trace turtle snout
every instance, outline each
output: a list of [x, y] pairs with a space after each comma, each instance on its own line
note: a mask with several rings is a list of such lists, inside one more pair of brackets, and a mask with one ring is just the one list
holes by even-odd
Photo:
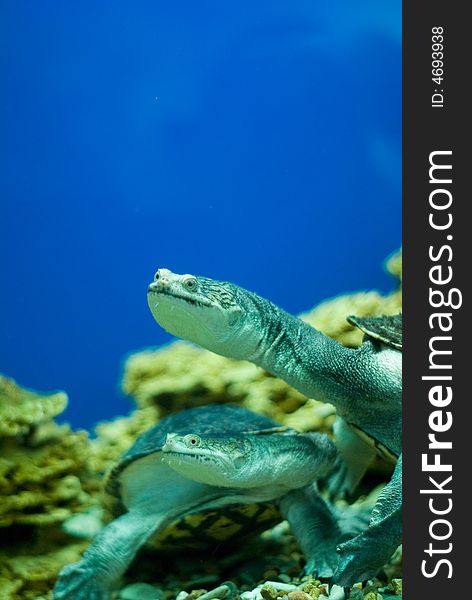
[[149, 285], [148, 290], [150, 292], [156, 292], [165, 289], [169, 287], [172, 281], [172, 275], [171, 271], [167, 269], [162, 268], [157, 270], [156, 274], [155, 274], [153, 282]]
[[162, 448], [163, 453], [164, 452], [170, 452], [174, 451], [177, 434], [173, 433], [169, 433], [171, 434], [167, 434], [166, 440]]
[[159, 281], [154, 281], [149, 285], [148, 290], [150, 292], [158, 292], [163, 290], [169, 288], [170, 284], [170, 283], [169, 279], [165, 278], [161, 279], [157, 280]]

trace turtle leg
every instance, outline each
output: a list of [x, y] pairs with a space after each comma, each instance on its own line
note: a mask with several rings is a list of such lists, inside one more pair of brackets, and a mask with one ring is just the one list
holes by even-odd
[[304, 573], [316, 577], [331, 578], [338, 562], [337, 548], [340, 543], [357, 535], [368, 527], [371, 512], [370, 507], [357, 507], [349, 506], [341, 509], [333, 506], [322, 498], [317, 489], [316, 484], [301, 489], [292, 491], [282, 498], [280, 502], [280, 509], [283, 515], [288, 521], [306, 559]]
[[368, 529], [352, 539], [340, 545], [338, 549], [339, 561], [337, 569], [334, 575], [334, 580], [338, 585], [349, 586], [356, 582], [366, 580], [374, 576], [387, 561], [402, 541], [402, 461], [400, 457], [391, 480], [382, 491], [374, 507]]
[[62, 569], [53, 592], [53, 600], [110, 600], [112, 589], [128, 567], [139, 549], [153, 533], [162, 526], [164, 519], [154, 514], [145, 514], [136, 510], [131, 510], [118, 518], [105, 527], [97, 536], [84, 554], [81, 560]]
[[289, 493], [280, 500], [280, 509], [282, 514], [288, 521], [306, 559], [305, 573], [314, 575], [316, 577], [328, 578], [332, 577], [338, 561], [336, 549], [342, 538], [342, 533], [337, 523], [336, 514], [319, 494], [315, 485], [298, 490]]
[[337, 416], [333, 429], [336, 445], [339, 451], [339, 456], [337, 460], [335, 469], [328, 482], [328, 490], [331, 499], [338, 498], [347, 498], [351, 496], [370, 464], [376, 456], [376, 451], [365, 443], [346, 423], [343, 419]]

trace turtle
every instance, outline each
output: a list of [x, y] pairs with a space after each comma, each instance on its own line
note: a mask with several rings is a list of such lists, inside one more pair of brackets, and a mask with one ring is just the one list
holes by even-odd
[[332, 441], [323, 433], [299, 433], [268, 418], [231, 404], [215, 404], [186, 410], [168, 415], [141, 435], [111, 470], [106, 479], [105, 487], [116, 517], [95, 538], [79, 561], [65, 567], [60, 573], [53, 592], [53, 600], [107, 600], [139, 550], [145, 544], [159, 545], [164, 538], [166, 545], [193, 548], [192, 541], [218, 543], [228, 538], [242, 540], [286, 518], [307, 558], [307, 568], [321, 577], [330, 577], [336, 564], [336, 545], [366, 525], [364, 518], [354, 513], [346, 518], [343, 529], [339, 527], [336, 509], [323, 499], [317, 490], [316, 479], [331, 470], [337, 452]]
[[353, 491], [378, 450], [396, 464], [392, 475], [373, 509], [369, 528], [338, 546], [339, 561], [332, 580], [339, 585], [346, 586], [373, 577], [388, 560], [402, 540], [402, 464], [401, 452], [402, 432], [402, 314], [363, 318], [352, 316], [349, 321], [366, 333], [359, 348], [348, 348], [253, 292], [231, 283], [189, 274], [180, 275], [161, 267], [148, 287], [148, 304], [155, 321], [170, 333], [223, 356], [250, 361], [279, 377], [308, 397], [333, 404], [337, 414], [334, 431], [341, 462], [329, 485], [332, 496], [347, 495]]

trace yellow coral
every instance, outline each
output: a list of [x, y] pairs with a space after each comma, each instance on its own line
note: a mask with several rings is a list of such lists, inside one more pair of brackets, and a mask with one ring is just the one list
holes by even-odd
[[55, 424], [52, 418], [64, 410], [67, 403], [67, 396], [63, 391], [44, 394], [20, 387], [11, 379], [0, 375], [0, 517], [1, 539], [7, 544], [5, 550], [0, 552], [0, 598], [25, 600], [47, 598], [59, 570], [67, 563], [78, 558], [79, 550], [84, 549], [84, 544], [65, 544], [65, 536], [56, 541], [57, 530], [50, 526], [59, 524], [72, 514], [96, 503], [91, 492], [98, 488], [96, 477], [89, 468], [87, 463], [90, 450], [90, 442], [86, 432], [72, 432], [68, 426]]
[[396, 277], [402, 282], [402, 249], [401, 249], [394, 253], [387, 259], [385, 264], [387, 271]]
[[55, 438], [49, 438], [45, 445], [35, 446], [27, 442], [20, 445], [10, 439], [0, 440], [0, 445], [2, 457], [0, 461], [0, 526], [15, 524], [31, 524], [42, 525], [62, 521], [73, 512], [91, 504], [92, 500], [82, 488], [80, 478], [87, 479], [86, 459], [88, 451], [88, 438], [85, 432], [72, 433], [67, 426], [58, 426]]
[[28, 547], [20, 547], [16, 553], [0, 553], [0, 600], [35, 600], [52, 598], [52, 588], [59, 572], [64, 565], [76, 561], [87, 544], [83, 542], [63, 543], [67, 540], [56, 540], [52, 537], [46, 536], [42, 541], [34, 543]]
[[25, 388], [18, 386], [14, 380], [0, 374], [0, 436], [15, 436], [29, 432], [33, 426], [37, 425], [63, 412], [68, 402], [67, 395], [63, 392], [57, 392], [46, 394], [41, 394]]

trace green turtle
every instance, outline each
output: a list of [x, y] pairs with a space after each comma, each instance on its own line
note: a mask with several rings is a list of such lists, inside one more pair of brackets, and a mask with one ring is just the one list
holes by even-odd
[[107, 600], [139, 549], [146, 543], [167, 543], [194, 548], [192, 540], [217, 542], [230, 537], [242, 540], [248, 534], [265, 529], [286, 517], [307, 559], [307, 569], [323, 577], [330, 577], [336, 564], [336, 545], [355, 531], [359, 531], [365, 523], [355, 514], [347, 519], [342, 533], [335, 512], [320, 496], [313, 482], [331, 469], [336, 455], [335, 446], [325, 434], [315, 433], [300, 434], [279, 424], [268, 418], [230, 404], [199, 407], [169, 415], [140, 436], [112, 470], [106, 481], [106, 491], [112, 499], [116, 518], [97, 535], [79, 562], [67, 566], [61, 571], [54, 590], [54, 600]]
[[339, 561], [334, 577], [334, 582], [345, 586], [372, 577], [389, 558], [401, 541], [402, 535], [401, 501], [402, 497], [401, 461], [402, 419], [401, 411], [402, 393], [401, 315], [366, 318], [351, 317], [351, 322], [365, 331], [364, 341], [358, 349], [347, 348], [258, 295], [231, 283], [217, 281], [201, 276], [173, 274], [169, 269], [159, 269], [148, 289], [148, 303], [155, 320], [171, 334], [186, 339], [223, 356], [250, 361], [279, 377], [307, 396], [335, 405], [338, 417], [335, 428], [335, 436], [343, 462], [330, 484], [332, 494], [346, 494], [353, 491], [378, 449], [397, 463], [393, 475], [382, 492], [373, 511], [369, 529], [338, 547]]

